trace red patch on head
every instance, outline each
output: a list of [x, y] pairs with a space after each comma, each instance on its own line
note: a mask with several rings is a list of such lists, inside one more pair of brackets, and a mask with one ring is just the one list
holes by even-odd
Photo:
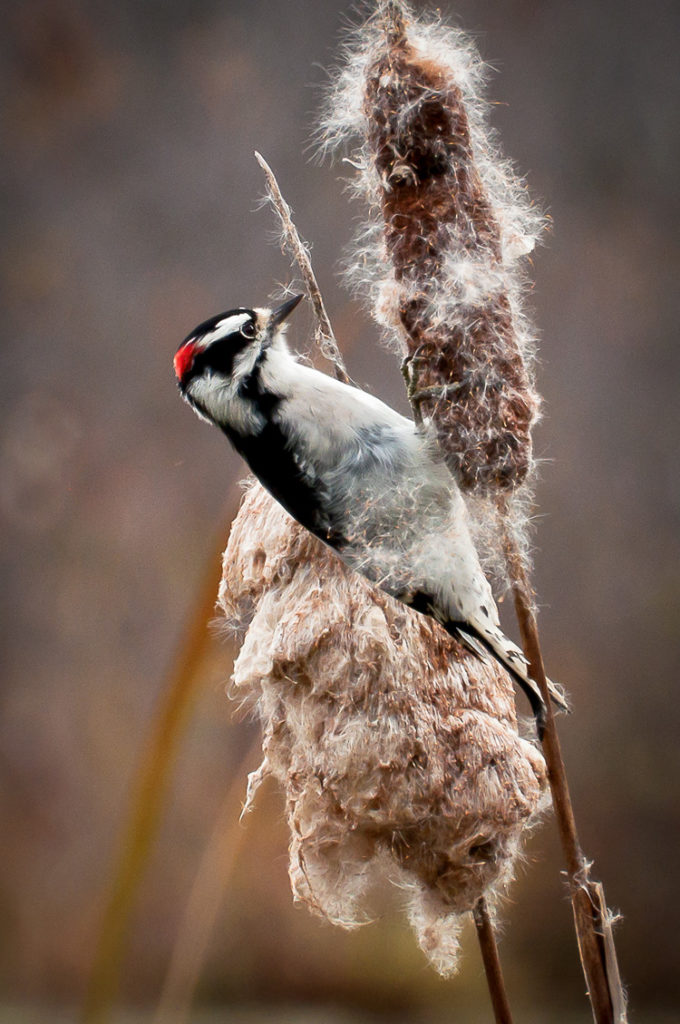
[[174, 359], [174, 367], [177, 378], [180, 382], [191, 367], [195, 353], [195, 345], [191, 342], [187, 342], [176, 353]]

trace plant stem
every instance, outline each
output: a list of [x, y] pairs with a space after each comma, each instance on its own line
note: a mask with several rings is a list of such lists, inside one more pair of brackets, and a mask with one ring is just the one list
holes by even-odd
[[480, 897], [474, 907], [473, 915], [492, 1004], [495, 1016], [496, 1024], [512, 1024], [512, 1016], [504, 983], [496, 940], [485, 898]]
[[625, 998], [619, 973], [610, 915], [607, 909], [602, 886], [590, 878], [590, 866], [580, 846], [564, 763], [554, 717], [542, 656], [536, 619], [532, 609], [531, 589], [521, 556], [506, 528], [504, 540], [516, 611], [524, 652], [529, 662], [531, 676], [538, 685], [546, 705], [547, 713], [543, 744], [556, 819], [566, 863], [578, 945], [595, 1024], [626, 1024]]
[[306, 286], [317, 323], [316, 341], [323, 355], [333, 363], [336, 378], [345, 383], [351, 383], [328, 316], [312, 266], [308, 247], [301, 238], [293, 221], [291, 208], [283, 197], [275, 175], [263, 157], [256, 150], [255, 157], [265, 175], [269, 191], [267, 197], [273, 206], [279, 218], [283, 234], [282, 249], [288, 251], [297, 264]]

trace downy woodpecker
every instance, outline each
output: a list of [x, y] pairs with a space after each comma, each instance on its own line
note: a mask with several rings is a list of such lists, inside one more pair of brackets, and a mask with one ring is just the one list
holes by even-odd
[[[412, 422], [364, 391], [342, 383], [298, 361], [285, 342], [286, 319], [303, 297], [298, 295], [274, 309], [240, 307], [215, 316], [199, 325], [181, 344], [173, 361], [181, 394], [200, 416], [221, 429], [266, 489], [300, 523], [336, 551], [345, 563], [404, 604], [435, 618], [450, 634], [481, 658], [493, 655], [523, 688], [531, 704], [541, 736], [545, 720], [545, 706], [522, 653], [501, 631], [497, 608], [470, 534], [464, 502], [433, 441]], [[566, 706], [562, 695], [551, 685], [551, 696], [561, 706]]]

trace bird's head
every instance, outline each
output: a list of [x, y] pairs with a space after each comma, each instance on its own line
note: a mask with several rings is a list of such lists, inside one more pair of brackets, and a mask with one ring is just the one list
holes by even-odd
[[174, 368], [180, 390], [186, 398], [201, 405], [200, 398], [208, 390], [232, 385], [237, 388], [249, 378], [268, 350], [282, 337], [288, 317], [302, 299], [303, 295], [297, 295], [273, 309], [265, 308], [252, 309], [241, 307], [213, 316], [194, 329], [180, 345], [174, 358]]

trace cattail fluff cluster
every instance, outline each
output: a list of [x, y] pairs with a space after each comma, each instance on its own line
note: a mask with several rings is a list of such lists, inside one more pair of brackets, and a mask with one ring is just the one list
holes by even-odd
[[493, 661], [483, 662], [465, 650], [433, 622], [374, 588], [295, 521], [256, 483], [246, 493], [225, 551], [219, 601], [229, 625], [244, 639], [233, 672], [234, 696], [256, 711], [262, 725], [264, 761], [249, 781], [247, 806], [264, 776], [272, 774], [284, 788], [291, 837], [289, 870], [294, 897], [332, 922], [349, 929], [367, 921], [367, 893], [378, 877], [391, 877], [405, 893], [409, 917], [422, 949], [436, 969], [445, 974], [455, 969], [461, 913], [471, 910], [482, 892], [494, 902], [510, 878], [524, 828], [546, 800], [545, 764], [539, 750], [518, 735], [511, 680]]
[[[524, 525], [520, 487], [533, 469], [531, 429], [540, 409], [532, 372], [533, 335], [521, 303], [525, 282], [523, 263], [543, 228], [543, 218], [528, 199], [525, 187], [501, 155], [487, 121], [487, 105], [483, 95], [485, 67], [467, 36], [434, 20], [417, 19], [404, 2], [384, 0], [350, 42], [328, 96], [320, 131], [323, 149], [350, 148], [354, 189], [368, 204], [369, 216], [348, 259], [348, 275], [354, 286], [368, 298], [372, 312], [405, 358], [413, 407], [432, 426], [451, 471], [478, 509], [486, 502], [491, 520], [499, 493], [517, 510], [511, 529]], [[497, 528], [489, 522], [487, 534]]]

